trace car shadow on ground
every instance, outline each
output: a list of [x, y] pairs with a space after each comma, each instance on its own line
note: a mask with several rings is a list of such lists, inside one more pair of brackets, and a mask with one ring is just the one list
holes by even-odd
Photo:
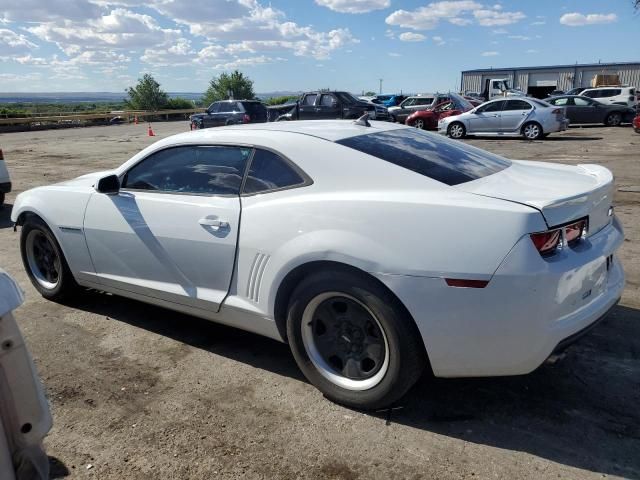
[[[426, 375], [396, 407], [374, 414], [388, 425], [395, 423], [475, 443], [517, 452], [524, 452], [561, 464], [600, 473], [640, 479], [640, 391], [640, 310], [619, 306], [599, 326], [566, 351], [564, 358], [553, 364], [546, 364], [531, 374], [518, 377], [468, 379], [432, 379]], [[263, 337], [127, 299], [91, 291], [73, 302], [73, 307], [107, 316], [111, 318], [240, 362], [300, 381], [306, 381], [298, 369], [286, 345]]]
[[13, 205], [5, 203], [0, 206], [0, 229], [8, 228], [13, 226], [13, 222], [12, 222], [10, 217]]

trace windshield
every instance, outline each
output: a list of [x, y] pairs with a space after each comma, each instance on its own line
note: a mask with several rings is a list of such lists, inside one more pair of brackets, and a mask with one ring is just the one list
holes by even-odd
[[454, 109], [465, 111], [471, 110], [475, 107], [466, 99], [460, 95], [449, 91], [448, 95], [452, 103], [453, 103]]
[[510, 162], [504, 158], [454, 140], [447, 139], [435, 134], [412, 128], [402, 128], [400, 129], [355, 136], [343, 139], [335, 142], [342, 145], [367, 154], [451, 186], [478, 179], [498, 172], [510, 166]]

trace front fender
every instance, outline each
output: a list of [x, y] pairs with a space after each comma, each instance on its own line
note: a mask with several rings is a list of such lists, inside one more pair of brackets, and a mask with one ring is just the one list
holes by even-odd
[[17, 223], [21, 216], [28, 213], [37, 215], [47, 224], [60, 246], [70, 268], [76, 279], [84, 273], [91, 274], [95, 273], [84, 237], [83, 225], [85, 212], [90, 196], [95, 193], [92, 187], [54, 185], [52, 186], [35, 188], [24, 192], [17, 196], [11, 214], [11, 220]]

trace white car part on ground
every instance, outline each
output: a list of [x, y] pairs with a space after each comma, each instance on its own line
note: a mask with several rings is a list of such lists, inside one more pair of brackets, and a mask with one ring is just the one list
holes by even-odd
[[23, 294], [17, 284], [4, 270], [0, 269], [0, 476], [1, 480], [45, 479], [49, 478], [49, 466], [47, 456], [42, 446], [42, 441], [52, 426], [52, 417], [34, 366], [12, 312], [24, 302]]

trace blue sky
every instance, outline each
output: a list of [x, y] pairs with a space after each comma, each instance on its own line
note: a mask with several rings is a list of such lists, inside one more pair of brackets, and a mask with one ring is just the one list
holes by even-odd
[[256, 92], [314, 89], [324, 87], [353, 91], [376, 90], [382, 77], [384, 92], [445, 90], [459, 86], [461, 70], [476, 68], [640, 60], [636, 42], [640, 28], [640, 14], [633, 11], [632, 0], [602, 1], [583, 0], [557, 1], [550, 0], [485, 2], [473, 0], [428, 1], [415, 0], [0, 0], [0, 91], [34, 92], [39, 91], [122, 91], [144, 73], [151, 72], [167, 91], [203, 92], [212, 76], [237, 68], [254, 80]]

